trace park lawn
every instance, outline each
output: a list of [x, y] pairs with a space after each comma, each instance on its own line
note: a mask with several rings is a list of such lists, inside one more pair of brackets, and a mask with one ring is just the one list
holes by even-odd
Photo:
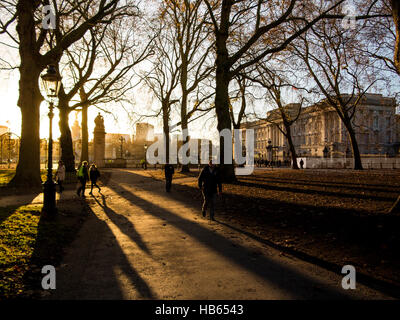
[[[42, 220], [40, 216], [41, 206], [35, 205], [29, 205], [20, 207], [6, 207], [0, 208], [0, 300], [6, 299], [23, 298], [39, 298], [43, 292], [41, 289], [41, 268], [46, 265], [52, 265], [56, 267], [61, 261], [63, 253], [63, 248], [73, 240], [82, 222], [82, 207], [75, 205], [77, 214], [71, 214], [69, 218], [59, 215], [55, 220], [49, 221]], [[68, 211], [74, 209], [60, 207], [59, 211]]]
[[[336, 265], [338, 270], [346, 264], [354, 265], [358, 271], [375, 278], [382, 279], [400, 286], [400, 259], [398, 253], [400, 249], [400, 214], [388, 214], [387, 212], [400, 193], [400, 171], [394, 170], [361, 171], [345, 170], [305, 170], [276, 169], [255, 171], [253, 175], [238, 177], [237, 183], [223, 184], [223, 196], [217, 201], [216, 220], [244, 231], [275, 245], [282, 250], [304, 254]], [[186, 193], [201, 206], [201, 195], [198, 189], [196, 178], [173, 181], [173, 191]]]
[[[4, 186], [8, 184], [14, 176], [15, 174], [15, 170], [9, 169], [1, 169], [0, 172], [0, 186]], [[41, 175], [42, 181], [46, 181], [47, 171], [45, 170], [41, 170]]]
[[0, 298], [6, 298], [15, 297], [22, 293], [24, 289], [24, 284], [23, 277], [29, 268], [29, 262], [34, 251], [40, 217], [40, 207], [36, 206], [26, 206], [17, 208], [0, 208], [0, 269], [2, 276], [0, 279]]
[[15, 170], [0, 170], [0, 186], [3, 185], [5, 185], [11, 180], [15, 173]]

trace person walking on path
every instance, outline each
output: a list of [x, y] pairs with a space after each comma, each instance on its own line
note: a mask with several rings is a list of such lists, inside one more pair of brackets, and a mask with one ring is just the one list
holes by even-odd
[[301, 169], [304, 169], [304, 162], [302, 158], [300, 161], [300, 165]]
[[199, 176], [198, 181], [198, 185], [202, 192], [203, 197], [202, 214], [204, 218], [206, 215], [207, 208], [211, 209], [210, 210], [210, 220], [214, 220], [215, 207], [217, 195], [222, 194], [222, 185], [218, 168], [212, 163], [212, 160], [210, 160], [208, 165], [204, 167]]
[[61, 159], [58, 163], [58, 167], [55, 175], [58, 186], [59, 184], [59, 189], [60, 195], [64, 189], [63, 184], [63, 183], [65, 179], [65, 174], [66, 170], [65, 165], [64, 165], [62, 160]]
[[82, 197], [85, 197], [85, 191], [86, 183], [89, 179], [88, 168], [88, 163], [87, 161], [83, 161], [83, 162], [79, 168], [77, 174], [78, 179], [80, 183], [80, 185], [77, 191], [77, 195], [80, 196], [82, 191]]
[[92, 196], [93, 188], [95, 185], [98, 189], [100, 194], [101, 190], [101, 188], [97, 185], [97, 181], [100, 176], [100, 173], [96, 165], [94, 164], [92, 164], [89, 171], [89, 176], [91, 183], [91, 189], [90, 193]]
[[169, 164], [166, 164], [164, 168], [165, 173], [166, 185], [166, 191], [169, 192], [171, 191], [172, 181], [172, 180], [174, 173], [174, 169], [173, 165]]

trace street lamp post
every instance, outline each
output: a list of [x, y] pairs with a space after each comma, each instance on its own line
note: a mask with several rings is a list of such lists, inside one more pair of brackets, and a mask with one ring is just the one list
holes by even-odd
[[54, 115], [54, 103], [53, 99], [57, 98], [61, 82], [61, 77], [54, 66], [49, 65], [46, 73], [41, 76], [42, 83], [43, 89], [49, 99], [49, 111], [48, 115], [49, 119], [49, 132], [48, 155], [47, 181], [44, 184], [44, 195], [42, 212], [42, 216], [48, 218], [54, 217], [57, 214], [55, 190], [55, 184], [53, 180], [52, 165], [53, 161], [52, 160], [53, 155], [52, 153], [53, 149], [52, 128], [52, 122]]
[[147, 148], [148, 148], [147, 144], [144, 144], [145, 157], [144, 162], [144, 169], [147, 170]]
[[8, 167], [10, 170], [11, 158], [11, 132], [8, 132]]
[[124, 138], [122, 136], [119, 138], [120, 144], [120, 151], [121, 159], [123, 159], [123, 146]]

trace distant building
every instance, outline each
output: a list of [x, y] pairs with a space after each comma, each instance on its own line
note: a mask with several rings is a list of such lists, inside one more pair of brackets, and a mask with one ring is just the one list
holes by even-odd
[[76, 113], [76, 117], [74, 122], [71, 128], [71, 131], [72, 141], [77, 141], [81, 139], [81, 131], [82, 131], [78, 121], [77, 115]]
[[140, 160], [145, 160], [145, 154], [146, 146], [148, 147], [155, 141], [154, 126], [148, 123], [136, 123], [136, 133], [133, 140], [131, 145], [127, 148], [130, 154], [131, 159]]
[[1, 125], [0, 126], [0, 136], [8, 132], [9, 132], [9, 127]]
[[[292, 137], [298, 156], [315, 157], [322, 157], [326, 146], [330, 157], [344, 157], [352, 155], [351, 143], [346, 129], [336, 111], [322, 100], [320, 103], [302, 109], [300, 116], [291, 128]], [[368, 155], [388, 154], [393, 155], [397, 153], [400, 143], [399, 127], [400, 119], [396, 112], [395, 98], [384, 97], [380, 94], [366, 94], [357, 107], [353, 121], [360, 152], [363, 156]], [[256, 121], [241, 124], [242, 134], [244, 139], [246, 129], [254, 129], [255, 139], [255, 157], [266, 159], [270, 156], [267, 150], [273, 148], [275, 159], [284, 160], [290, 160], [290, 153], [286, 138], [276, 125], [265, 121]], [[267, 118], [273, 119], [283, 130], [282, 122], [276, 109], [267, 113]], [[288, 108], [287, 112], [294, 113], [297, 105], [292, 103]]]
[[105, 140], [105, 158], [108, 159], [113, 159], [120, 158], [121, 156], [121, 137], [123, 138], [122, 142], [122, 146], [123, 158], [127, 157], [128, 146], [132, 144], [131, 137], [129, 134], [112, 133], [106, 133]]
[[[40, 139], [40, 162], [43, 163], [47, 164], [48, 156], [48, 140], [46, 139]], [[59, 161], [61, 158], [61, 146], [59, 141], [54, 141], [53, 139], [53, 152], [52, 154], [54, 163]]]
[[[71, 137], [73, 146], [73, 150], [75, 159], [76, 164], [80, 161], [82, 148], [82, 130], [80, 125], [78, 121], [78, 113], [76, 112], [75, 120], [71, 128]], [[90, 156], [90, 151], [89, 154]]]
[[154, 141], [154, 126], [148, 123], [137, 123], [136, 126], [136, 130], [135, 141], [138, 142], [150, 141]]

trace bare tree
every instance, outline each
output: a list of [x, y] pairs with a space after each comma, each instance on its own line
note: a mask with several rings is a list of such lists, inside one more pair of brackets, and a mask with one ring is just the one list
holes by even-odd
[[[236, 90], [230, 94], [230, 108], [229, 110], [232, 124], [234, 129], [240, 129], [242, 121], [246, 117], [246, 113], [248, 106], [249, 99], [253, 98], [251, 93], [247, 90], [251, 86], [251, 82], [242, 74], [239, 74], [235, 77], [235, 81], [237, 85], [237, 90]], [[236, 101], [239, 102], [237, 108], [235, 108]]]
[[[300, 116], [304, 99], [301, 99], [300, 103], [285, 103], [282, 91], [286, 88], [298, 88], [291, 84], [289, 79], [285, 76], [283, 71], [271, 70], [267, 67], [266, 62], [262, 62], [257, 64], [252, 72], [245, 76], [248, 79], [259, 85], [267, 91], [266, 100], [271, 101], [276, 108], [269, 112], [267, 117], [256, 117], [266, 121], [277, 127], [286, 139], [288, 143], [292, 161], [292, 169], [299, 169], [297, 163], [297, 153], [293, 141], [291, 128]], [[281, 69], [290, 68], [280, 61]]]
[[165, 142], [165, 148], [164, 152], [166, 159], [166, 163], [169, 163], [169, 158], [170, 152], [169, 148], [170, 140], [170, 121], [172, 106], [180, 101], [178, 97], [175, 94], [176, 89], [179, 85], [181, 68], [179, 58], [179, 49], [174, 40], [175, 35], [173, 30], [166, 27], [163, 21], [159, 21], [159, 24], [155, 41], [155, 54], [151, 60], [152, 64], [152, 67], [150, 71], [143, 72], [140, 76], [141, 79], [154, 95], [161, 105], [157, 112], [154, 116], [157, 117], [160, 115], [162, 116], [163, 130]]
[[[0, 11], [5, 17], [4, 21], [1, 17], [0, 32], [8, 35], [11, 40], [18, 46], [20, 62], [19, 69], [20, 73], [19, 88], [20, 95], [18, 102], [22, 116], [20, 155], [16, 173], [10, 184], [17, 186], [29, 185], [38, 186], [41, 182], [40, 172], [39, 107], [43, 98], [40, 92], [38, 82], [40, 74], [45, 67], [50, 64], [57, 64], [64, 51], [81, 38], [88, 30], [101, 23], [107, 23], [116, 17], [129, 11], [135, 1], [106, 0], [84, 1], [48, 1], [17, 0], [13, 1], [1, 1]], [[54, 8], [55, 23], [49, 27], [43, 27], [44, 18], [42, 14], [42, 6], [51, 4]], [[48, 46], [48, 37], [57, 38], [57, 45]]]
[[[218, 130], [231, 129], [231, 121], [229, 111], [229, 83], [235, 76], [271, 54], [285, 50], [292, 41], [309, 29], [343, 1], [330, 1], [327, 7], [326, 2], [312, 1], [265, 1], [261, 0], [255, 1], [241, 1], [227, 0], [213, 1], [205, 0], [208, 10], [215, 37], [216, 61], [216, 88], [215, 105], [218, 122]], [[235, 180], [233, 165], [222, 165], [223, 177], [228, 181]], [[225, 160], [232, 159], [232, 154], [224, 156], [224, 140], [220, 139], [220, 158], [223, 164]], [[257, 55], [248, 57], [247, 53], [257, 47]], [[297, 21], [296, 28], [287, 28], [293, 21]], [[235, 38], [238, 33], [242, 41], [237, 42]], [[244, 40], [242, 34], [247, 35]], [[305, 10], [308, 6], [309, 10]]]
[[335, 20], [326, 20], [313, 27], [312, 31], [299, 37], [299, 41], [291, 47], [294, 53], [303, 60], [310, 75], [325, 99], [325, 103], [335, 110], [347, 130], [351, 143], [354, 159], [354, 169], [361, 170], [362, 166], [360, 153], [356, 137], [355, 126], [355, 117], [358, 105], [364, 95], [377, 80], [374, 75], [368, 74], [367, 64], [368, 57], [359, 55], [356, 49], [361, 44], [353, 38], [353, 34], [357, 30], [343, 29], [339, 21]]
[[[199, 90], [199, 86], [212, 72], [214, 68], [210, 61], [210, 55], [213, 45], [210, 41], [211, 30], [206, 26], [207, 18], [207, 13], [201, 7], [202, 0], [188, 1], [190, 0], [173, 0], [171, 1], [163, 1], [160, 9], [161, 13], [160, 15], [167, 27], [172, 29], [176, 36], [174, 40], [178, 49], [178, 58], [180, 63], [179, 78], [181, 92], [180, 107], [180, 123], [185, 144], [189, 142], [188, 123], [191, 116], [195, 114], [203, 103], [209, 99], [211, 95], [208, 93], [200, 95], [203, 90]], [[182, 165], [181, 172], [189, 172], [189, 166], [187, 165]], [[188, 103], [193, 102], [189, 111], [188, 109]]]
[[[68, 68], [71, 74], [72, 88], [68, 95], [71, 105], [62, 104], [69, 111], [80, 109], [82, 114], [82, 143], [81, 162], [89, 159], [88, 142], [88, 108], [91, 106], [96, 106], [104, 111], [110, 112], [100, 106], [106, 106], [111, 103], [115, 103], [126, 100], [126, 94], [135, 86], [133, 68], [146, 59], [152, 54], [152, 39], [150, 36], [149, 40], [143, 39], [143, 45], [139, 45], [136, 30], [139, 21], [132, 15], [129, 22], [124, 19], [115, 20], [102, 31], [92, 32], [90, 42], [82, 39], [83, 43], [67, 51], [68, 61]], [[66, 156], [71, 157], [72, 149], [67, 145], [67, 149]], [[79, 96], [78, 100], [73, 99], [75, 94]], [[93, 66], [97, 66], [95, 71]]]

